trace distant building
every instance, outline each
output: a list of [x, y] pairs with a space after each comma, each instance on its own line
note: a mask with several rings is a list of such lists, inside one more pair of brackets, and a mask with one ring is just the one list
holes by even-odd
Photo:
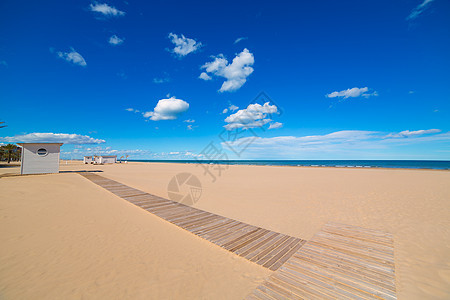
[[18, 143], [18, 145], [22, 147], [21, 162], [21, 174], [32, 174], [55, 173], [59, 173], [59, 169], [60, 147], [64, 143]]
[[117, 156], [115, 155], [113, 156], [94, 156], [93, 161], [94, 164], [112, 164], [117, 162]]
[[93, 156], [84, 156], [84, 164], [89, 164], [93, 163]]

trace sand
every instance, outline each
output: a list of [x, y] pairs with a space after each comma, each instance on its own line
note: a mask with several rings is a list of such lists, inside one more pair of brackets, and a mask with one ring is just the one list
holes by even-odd
[[252, 263], [164, 221], [98, 187], [77, 174], [58, 174], [8, 178], [0, 178], [0, 245], [0, 299], [238, 299], [250, 292], [270, 273], [267, 269]]
[[[62, 295], [66, 298], [105, 298], [110, 297], [127, 298], [202, 299], [215, 298], [240, 299], [270, 272], [202, 240], [131, 205], [74, 174], [66, 174], [0, 178], [0, 199], [2, 223], [0, 241], [8, 246], [0, 249], [0, 293], [7, 299], [22, 299], [29, 295], [39, 296], [33, 298], [50, 298]], [[386, 231], [394, 233], [397, 295], [399, 299], [448, 299], [450, 295], [450, 171], [337, 168], [277, 167], [259, 166], [229, 166], [213, 183], [201, 166], [182, 164], [129, 163], [99, 166], [75, 164], [62, 165], [62, 170], [100, 170], [101, 175], [156, 195], [167, 197], [167, 184], [172, 177], [181, 172], [190, 172], [202, 181], [203, 193], [195, 207], [251, 224], [309, 240], [328, 220]]]

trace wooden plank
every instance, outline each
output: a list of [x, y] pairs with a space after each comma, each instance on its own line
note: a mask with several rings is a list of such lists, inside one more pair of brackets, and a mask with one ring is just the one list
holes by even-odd
[[385, 284], [395, 288], [395, 277], [391, 274], [381, 273], [378, 269], [374, 269], [368, 266], [368, 264], [360, 264], [362, 263], [355, 264], [354, 262], [342, 260], [338, 258], [331, 256], [326, 255], [323, 253], [314, 252], [309, 249], [303, 249], [302, 254], [299, 258], [297, 255], [296, 259], [309, 259], [318, 261], [328, 267], [334, 268], [333, 267], [341, 269], [347, 273], [352, 274], [364, 276], [369, 280], [376, 281], [381, 284]]
[[287, 246], [293, 241], [295, 240], [295, 238], [287, 236], [286, 235], [286, 239], [281, 239], [279, 243], [274, 244], [272, 250], [268, 252], [265, 256], [258, 260], [257, 263], [263, 265], [263, 267], [266, 263], [268, 261], [274, 257]]
[[206, 224], [200, 225], [197, 227], [189, 228], [188, 230], [193, 233], [196, 234], [206, 230], [214, 228], [214, 227], [229, 221], [227, 218], [219, 216], [220, 218], [210, 223]]
[[236, 251], [236, 254], [247, 258], [248, 255], [250, 255], [267, 243], [269, 243], [272, 239], [276, 238], [279, 234], [275, 232], [269, 232], [269, 233], [263, 236], [259, 239], [254, 242], [251, 243], [245, 247], [241, 249]]
[[274, 253], [271, 258], [268, 259], [266, 263], [263, 264], [263, 266], [269, 268], [285, 255], [288, 252], [297, 245], [300, 241], [300, 239], [295, 238], [291, 238], [291, 239], [283, 248], [278, 251], [278, 253]]
[[259, 264], [261, 264], [261, 260], [269, 253], [275, 249], [280, 245], [284, 243], [288, 238], [289, 240], [289, 236], [285, 235], [281, 235], [277, 238], [268, 246], [259, 253], [258, 254], [253, 256], [250, 260], [255, 262]]
[[[297, 278], [293, 278], [280, 273], [275, 273], [271, 278], [270, 282], [273, 283], [290, 291], [295, 295], [303, 299], [319, 300], [326, 299], [335, 299], [337, 298], [326, 294], [322, 294], [319, 292], [313, 289], [304, 281], [302, 281]], [[348, 299], [347, 297], [342, 299]]]
[[218, 230], [226, 226], [228, 226], [234, 222], [236, 222], [236, 221], [229, 219], [224, 219], [224, 221], [217, 224], [211, 226], [211, 227], [199, 229], [191, 232], [197, 235], [202, 236], [214, 231]]
[[282, 257], [276, 262], [271, 266], [268, 268], [274, 271], [278, 269], [282, 265], [295, 253], [297, 252], [299, 248], [303, 246], [303, 244], [307, 241], [301, 240], [298, 243]]
[[[285, 235], [276, 233], [273, 238], [269, 241], [262, 244], [244, 257], [252, 261], [258, 260], [266, 254], [261, 252], [267, 250], [267, 252], [270, 251], [270, 247], [274, 244], [278, 242], [281, 238], [286, 237]], [[251, 260], [254, 259], [256, 260]]]
[[257, 228], [257, 229], [246, 235], [245, 237], [235, 241], [232, 243], [226, 243], [228, 244], [223, 247], [232, 252], [234, 252], [238, 250], [256, 240], [268, 232], [270, 231], [261, 228]]
[[379, 287], [375, 287], [353, 280], [348, 280], [348, 278], [341, 277], [337, 274], [333, 273], [329, 273], [319, 267], [305, 263], [298, 264], [290, 260], [290, 261], [280, 268], [296, 274], [303, 274], [312, 278], [318, 283], [330, 285], [336, 288], [337, 287], [350, 294], [369, 299], [371, 298], [386, 299], [393, 299], [390, 293], [387, 293]]
[[221, 231], [214, 235], [211, 240], [214, 244], [222, 245], [222, 242], [234, 237], [238, 235], [244, 234], [243, 230], [244, 230], [250, 226], [250, 225], [243, 223], [239, 222], [237, 226], [232, 227], [232, 228]]
[[190, 224], [183, 227], [185, 229], [189, 231], [192, 229], [198, 228], [200, 226], [205, 226], [212, 223], [216, 222], [218, 220], [223, 220], [223, 217], [216, 215], [212, 215], [212, 216], [194, 224]]
[[218, 239], [216, 239], [216, 242], [222, 246], [227, 243], [234, 240], [239, 238], [256, 229], [256, 227], [254, 226], [242, 223], [246, 225], [240, 229], [235, 231], [233, 234], [224, 236]]
[[190, 228], [191, 226], [195, 226], [200, 223], [207, 221], [216, 217], [216, 215], [212, 214], [208, 214], [198, 218], [193, 219], [195, 220], [186, 221], [180, 224], [179, 226], [186, 229], [186, 228]]
[[[276, 248], [267, 252], [267, 248], [256, 256], [250, 260], [255, 260], [266, 254], [260, 261], [267, 261], [262, 265], [277, 270], [261, 285], [251, 295], [262, 294], [277, 298], [281, 297], [290, 298], [294, 295], [304, 299], [396, 299], [394, 256], [392, 235], [380, 231], [334, 223], [329, 223], [308, 242], [296, 239], [289, 241], [282, 242], [280, 237], [268, 247]], [[286, 256], [284, 263], [279, 260]], [[299, 244], [305, 244], [299, 248]]]
[[320, 259], [320, 257], [311, 258], [307, 256], [304, 252], [301, 258], [292, 259], [292, 261], [301, 264], [309, 264], [318, 266], [320, 268], [339, 275], [339, 276], [348, 278], [360, 281], [372, 285], [376, 285], [381, 289], [385, 289], [389, 292], [395, 292], [395, 284], [391, 281], [385, 281], [371, 278], [370, 273], [368, 274], [359, 273], [348, 269], [345, 265], [335, 264], [331, 264]]
[[246, 225], [238, 221], [234, 221], [228, 225], [222, 227], [212, 231], [206, 234], [201, 236], [209, 240], [215, 240], [220, 238], [225, 235], [233, 233], [233, 231], [238, 230], [242, 227]]

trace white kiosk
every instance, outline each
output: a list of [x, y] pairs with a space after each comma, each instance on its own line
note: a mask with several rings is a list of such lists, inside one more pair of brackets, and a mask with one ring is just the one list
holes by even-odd
[[21, 162], [21, 174], [32, 174], [55, 173], [59, 173], [59, 168], [60, 148], [64, 143], [18, 143], [18, 145], [22, 147]]

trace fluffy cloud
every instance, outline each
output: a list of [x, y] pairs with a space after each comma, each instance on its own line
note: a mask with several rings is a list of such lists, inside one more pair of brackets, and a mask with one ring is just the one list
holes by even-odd
[[356, 87], [341, 91], [336, 91], [326, 95], [326, 97], [331, 98], [337, 98], [335, 97], [346, 99], [351, 97], [352, 98], [359, 97], [361, 96], [367, 98], [371, 96], [378, 96], [378, 93], [375, 91], [371, 93], [366, 93], [369, 91], [368, 87], [358, 88]]
[[175, 46], [175, 48], [171, 51], [180, 57], [184, 57], [190, 53], [197, 51], [202, 45], [202, 43], [198, 42], [197, 42], [193, 39], [192, 39], [185, 37], [182, 33], [180, 37], [176, 34], [172, 33], [170, 33], [168, 37]]
[[204, 64], [201, 68], [205, 69], [206, 73], [212, 74], [216, 76], [225, 78], [226, 80], [222, 85], [219, 91], [222, 92], [229, 91], [234, 91], [240, 88], [244, 85], [246, 81], [248, 76], [253, 73], [254, 69], [251, 67], [254, 63], [254, 58], [253, 54], [249, 52], [249, 50], [245, 48], [242, 52], [236, 55], [231, 64], [227, 60], [222, 54], [215, 56], [213, 61]]
[[199, 76], [199, 78], [205, 80], [205, 81], [212, 80], [212, 77], [207, 74], [206, 72], [202, 72]]
[[109, 4], [104, 3], [100, 3], [94, 2], [92, 5], [91, 3], [89, 7], [91, 11], [96, 12], [108, 17], [124, 16], [125, 14], [125, 12], [119, 10], [114, 7], [107, 5]]
[[412, 20], [416, 18], [425, 11], [434, 0], [424, 0], [421, 4], [414, 8], [410, 14], [406, 19], [407, 20]]
[[124, 39], [120, 38], [116, 35], [114, 35], [110, 37], [108, 42], [113, 45], [119, 45], [123, 43], [124, 41]]
[[192, 119], [186, 119], [188, 120], [184, 120], [183, 122], [189, 123], [193, 123], [196, 121]]
[[100, 139], [96, 139], [85, 135], [74, 134], [56, 133], [28, 133], [30, 134], [18, 135], [11, 137], [0, 137], [0, 140], [8, 142], [16, 142], [14, 143], [21, 142], [29, 143], [40, 142], [51, 142], [69, 144], [96, 144], [105, 143], [105, 140]]
[[179, 99], [174, 98], [176, 97], [172, 97], [168, 99], [163, 99], [159, 100], [156, 106], [153, 111], [143, 113], [143, 117], [149, 118], [154, 121], [165, 120], [172, 120], [177, 119], [178, 115], [188, 110], [189, 105], [186, 101]]
[[276, 105], [270, 105], [268, 102], [263, 105], [257, 104], [250, 104], [247, 108], [240, 110], [226, 118], [225, 121], [228, 124], [224, 126], [227, 130], [231, 130], [239, 128], [247, 129], [252, 128], [256, 128], [261, 127], [273, 120], [269, 118], [270, 115], [279, 113]]
[[[350, 157], [354, 159], [391, 159], [391, 156], [386, 157], [387, 150], [396, 148], [395, 153], [401, 153], [399, 158], [406, 159], [404, 147], [422, 143], [435, 143], [435, 148], [439, 146], [446, 150], [450, 142], [450, 132], [444, 133], [435, 130], [431, 132], [427, 130], [420, 130], [421, 134], [413, 134], [407, 139], [397, 138], [400, 133], [393, 133], [391, 137], [384, 132], [352, 130], [334, 132], [322, 135], [298, 136], [282, 136], [267, 138], [257, 137], [253, 136], [240, 138], [232, 142], [222, 143], [222, 146], [229, 148], [235, 148], [239, 149], [240, 145], [248, 145], [245, 151], [246, 158], [261, 158], [270, 159], [274, 158], [295, 159], [301, 157], [304, 159], [347, 159]], [[428, 132], [428, 135], [423, 135], [424, 132]]]
[[63, 59], [76, 65], [82, 66], [83, 67], [87, 66], [87, 64], [85, 60], [82, 56], [82, 55], [77, 52], [72, 48], [70, 50], [72, 51], [68, 52], [60, 52], [62, 51], [57, 52], [58, 57], [62, 58]]
[[423, 135], [428, 134], [438, 133], [442, 131], [438, 129], [429, 129], [427, 130], [421, 130], [411, 131], [407, 130], [396, 133], [392, 133], [387, 135], [386, 137], [395, 138], [406, 138]]
[[275, 122], [271, 124], [270, 125], [268, 129], [275, 129], [280, 128], [284, 125], [283, 124], [279, 122]]

